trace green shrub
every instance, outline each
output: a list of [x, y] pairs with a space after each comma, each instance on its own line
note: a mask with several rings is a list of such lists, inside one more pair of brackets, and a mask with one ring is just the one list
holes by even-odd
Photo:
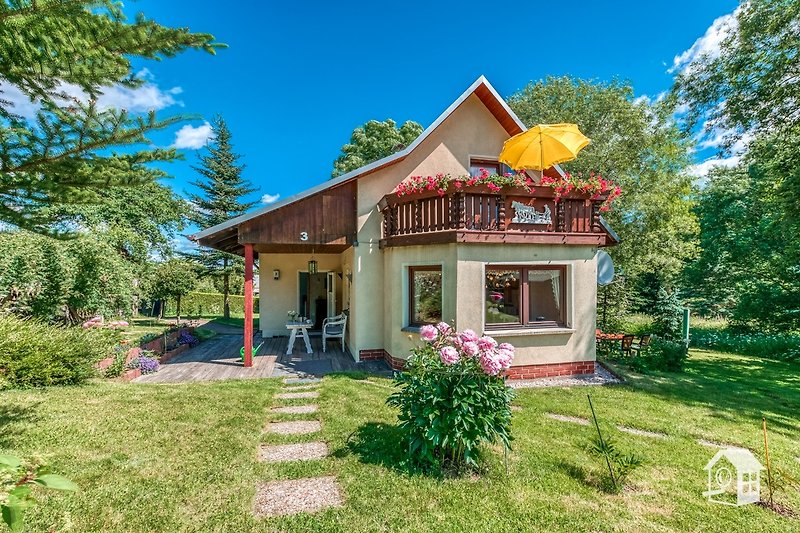
[[506, 386], [500, 374], [510, 366], [513, 355], [513, 346], [497, 343], [488, 337], [479, 338], [470, 330], [456, 335], [447, 325], [441, 325], [437, 334], [431, 325], [424, 327], [421, 336], [425, 340], [427, 327], [430, 334], [425, 345], [412, 351], [405, 370], [395, 378], [395, 384], [402, 388], [390, 396], [386, 403], [400, 409], [399, 425], [405, 436], [409, 463], [424, 470], [460, 472], [466, 467], [476, 468], [481, 444], [498, 442], [508, 447], [510, 439], [511, 412], [510, 403], [514, 395], [513, 390]]
[[683, 370], [684, 365], [688, 355], [688, 350], [686, 344], [682, 342], [659, 338], [655, 338], [649, 346], [642, 350], [639, 359], [642, 359], [648, 370], [668, 371], [675, 372]]
[[710, 328], [693, 328], [691, 334], [691, 345], [694, 347], [766, 358], [789, 361], [800, 361], [800, 334], [794, 333], [774, 334], [742, 331], [731, 329], [722, 329]]
[[107, 330], [87, 330], [77, 327], [58, 327], [49, 325], [33, 319], [22, 319], [12, 315], [1, 315], [0, 320], [0, 388], [22, 388], [72, 384], [78, 384], [95, 375], [95, 363], [111, 354], [117, 333]]
[[[183, 316], [221, 316], [223, 312], [224, 295], [221, 293], [208, 293], [192, 291], [181, 298], [181, 311]], [[240, 295], [229, 295], [229, 300], [230, 310], [232, 315], [244, 315], [244, 296]], [[172, 299], [168, 301], [165, 310], [165, 315], [171, 316], [175, 314], [177, 301]], [[254, 312], [257, 313], [259, 308], [259, 298], [254, 296], [253, 303]]]

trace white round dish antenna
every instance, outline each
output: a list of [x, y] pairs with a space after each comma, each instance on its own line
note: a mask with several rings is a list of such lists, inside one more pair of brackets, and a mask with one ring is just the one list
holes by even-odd
[[613, 281], [615, 274], [613, 262], [609, 254], [602, 250], [598, 250], [597, 255], [597, 285], [604, 286], [611, 284]]

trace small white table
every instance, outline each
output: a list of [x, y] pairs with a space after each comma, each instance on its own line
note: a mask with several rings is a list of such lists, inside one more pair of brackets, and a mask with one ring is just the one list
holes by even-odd
[[312, 349], [307, 329], [314, 325], [302, 322], [288, 322], [286, 325], [287, 329], [291, 330], [290, 336], [286, 353], [287, 355], [291, 355], [293, 350], [295, 341], [299, 330], [300, 334], [303, 338], [307, 353], [311, 355]]

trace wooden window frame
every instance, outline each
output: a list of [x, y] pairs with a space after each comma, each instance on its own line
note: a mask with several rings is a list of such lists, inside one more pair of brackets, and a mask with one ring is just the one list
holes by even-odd
[[470, 157], [469, 164], [470, 176], [475, 177], [472, 173], [472, 167], [476, 167], [480, 168], [487, 166], [497, 167], [498, 173], [502, 174], [504, 172], [513, 172], [508, 166], [503, 163], [500, 163], [497, 159], [493, 159], [485, 157]]
[[[407, 296], [408, 302], [407, 308], [408, 318], [408, 326], [414, 328], [415, 328], [434, 323], [422, 322], [416, 322], [414, 318], [416, 314], [414, 308], [415, 304], [414, 291], [414, 272], [439, 272], [443, 280], [442, 269], [442, 265], [414, 265], [407, 268], [408, 284], [408, 292]], [[442, 285], [442, 297], [443, 295], [444, 288]], [[442, 313], [444, 312], [440, 309]]]
[[[490, 271], [518, 270], [520, 274], [520, 285], [518, 307], [520, 311], [520, 321], [512, 323], [490, 323], [486, 321], [486, 313], [484, 309], [484, 326], [487, 331], [526, 328], [532, 329], [555, 328], [567, 328], [567, 265], [521, 265], [517, 264], [501, 265], [492, 264], [485, 267], [484, 276], [484, 285], [486, 281], [486, 274]], [[560, 315], [557, 321], [531, 321], [529, 316], [530, 308], [529, 302], [530, 294], [528, 276], [528, 272], [534, 270], [559, 270], [562, 282], [560, 289]], [[484, 303], [486, 297], [484, 293]]]

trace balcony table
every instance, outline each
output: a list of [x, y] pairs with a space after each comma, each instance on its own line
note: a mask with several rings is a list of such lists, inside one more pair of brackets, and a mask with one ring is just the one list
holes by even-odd
[[294, 345], [299, 329], [300, 334], [303, 338], [306, 348], [307, 353], [309, 354], [313, 353], [308, 333], [308, 329], [313, 325], [312, 323], [292, 321], [286, 324], [287, 329], [291, 330], [290, 336], [287, 348], [286, 355], [291, 355], [293, 350]]

